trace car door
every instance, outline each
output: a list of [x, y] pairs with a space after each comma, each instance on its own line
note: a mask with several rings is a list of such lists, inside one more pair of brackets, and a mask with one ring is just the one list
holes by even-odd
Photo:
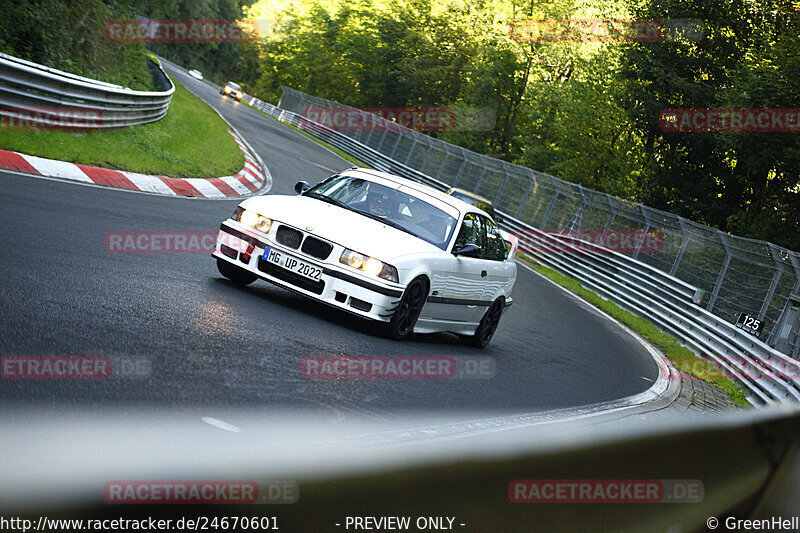
[[450, 265], [446, 273], [444, 286], [438, 295], [431, 295], [429, 301], [437, 304], [437, 311], [441, 318], [463, 322], [478, 322], [491, 302], [486, 300], [482, 287], [488, 274], [487, 260], [483, 258], [486, 245], [485, 229], [481, 216], [476, 213], [467, 213], [462, 220], [460, 228], [452, 250], [454, 252], [468, 244], [474, 244], [480, 248], [471, 254], [453, 255]]

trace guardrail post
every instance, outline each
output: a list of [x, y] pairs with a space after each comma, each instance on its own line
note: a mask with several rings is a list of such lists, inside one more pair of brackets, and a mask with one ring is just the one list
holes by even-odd
[[556, 180], [553, 176], [549, 176], [553, 185], [554, 190], [554, 194], [549, 206], [541, 223], [541, 229], [545, 230], [547, 222], [548, 221], [555, 204], [558, 198], [560, 191]]
[[645, 237], [649, 231], [651, 225], [651, 221], [647, 213], [645, 206], [640, 205], [640, 209], [644, 218], [646, 223], [640, 239], [636, 246], [633, 256], [637, 260], [645, 240]]
[[482, 165], [482, 172], [474, 188], [476, 193], [480, 188], [487, 173], [487, 167], [484, 165]]
[[682, 243], [678, 253], [672, 267], [670, 271], [670, 275], [675, 275], [682, 259], [689, 242], [689, 237], [686, 231], [686, 226], [683, 219], [678, 219], [681, 227]]
[[374, 120], [370, 118], [369, 127], [369, 128], [365, 137], [363, 141], [358, 141], [367, 146], [370, 146], [370, 142], [374, 133], [376, 124]]
[[524, 194], [516, 214], [516, 218], [520, 218], [529, 197], [533, 189], [534, 183], [538, 188], [538, 183], [535, 178], [531, 169], [525, 169], [528, 170], [530, 180], [529, 185]]
[[394, 159], [396, 151], [401, 143], [402, 136], [398, 135], [396, 137], [396, 142], [395, 140], [394, 146], [391, 152], [388, 156], [389, 159]]
[[382, 152], [382, 146], [383, 144], [389, 129], [388, 125], [384, 130], [382, 135], [376, 147], [375, 146], [376, 151], [383, 153]]
[[726, 257], [718, 276], [715, 286], [706, 308], [707, 311], [712, 312], [719, 292], [727, 271], [732, 255], [727, 242], [727, 238], [722, 231], [718, 233], [726, 250]]
[[582, 227], [583, 212], [584, 213], [587, 202], [585, 194], [584, 189], [579, 183], [577, 186], [579, 191], [581, 195], [582, 200], [581, 205], [578, 210], [572, 218], [568, 228], [564, 228], [571, 231], [580, 230]]
[[418, 142], [416, 138], [414, 137], [413, 139], [412, 137], [413, 143], [404, 162], [404, 166], [409, 166], [409, 161], [410, 161], [415, 148], [417, 147]]
[[777, 268], [774, 275], [766, 297], [759, 312], [758, 318], [763, 321], [765, 317], [775, 293], [778, 284], [782, 274], [782, 269]]
[[769, 246], [771, 255], [776, 263], [776, 269], [765, 299], [759, 312], [758, 319], [763, 321], [774, 297], [778, 285], [783, 271], [781, 265], [779, 256], [774, 247], [770, 244]]
[[462, 163], [459, 168], [455, 177], [455, 179], [453, 185], [454, 187], [457, 186], [460, 180], [466, 165], [468, 161], [467, 160], [466, 155], [462, 148]]
[[435, 176], [435, 179], [439, 180], [441, 179], [441, 175], [444, 170], [446, 167], [447, 161], [450, 156], [450, 153], [448, 149], [445, 149], [445, 156], [440, 165]]
[[504, 161], [502, 164], [504, 172], [504, 178], [498, 191], [493, 202], [495, 204], [499, 204], [500, 199], [504, 191], [505, 187], [510, 175], [508, 168], [508, 163]]
[[612, 200], [612, 198], [610, 195], [606, 195], [610, 210], [611, 211], [608, 222], [606, 224], [605, 229], [606, 235], [613, 224], [617, 214], [617, 209]]
[[431, 143], [431, 141], [426, 135], [427, 149], [426, 154], [418, 170], [421, 172], [423, 172], [431, 156], [434, 149]]

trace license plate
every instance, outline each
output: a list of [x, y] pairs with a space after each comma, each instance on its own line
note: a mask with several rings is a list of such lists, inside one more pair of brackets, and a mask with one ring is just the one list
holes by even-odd
[[322, 269], [305, 262], [291, 255], [271, 249], [269, 246], [264, 250], [263, 259], [267, 261], [299, 275], [315, 281], [319, 281], [322, 271]]

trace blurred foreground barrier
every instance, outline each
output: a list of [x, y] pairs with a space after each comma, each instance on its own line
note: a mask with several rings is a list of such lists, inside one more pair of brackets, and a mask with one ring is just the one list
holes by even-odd
[[[717, 528], [722, 531], [751, 529], [730, 526], [735, 519], [780, 520], [782, 525], [752, 529], [797, 531], [797, 509], [800, 474], [800, 415], [795, 405], [719, 415], [667, 417], [664, 413], [609, 419], [574, 419], [575, 414], [540, 413], [500, 431], [503, 418], [449, 411], [446, 417], [407, 415], [387, 421], [350, 417], [330, 424], [309, 410], [270, 415], [249, 409], [216, 412], [224, 420], [234, 420], [247, 430], [235, 434], [211, 428], [186, 412], [85, 411], [49, 412], [23, 408], [1, 414], [0, 448], [5, 460], [0, 465], [0, 518], [18, 517], [37, 524], [40, 517], [81, 520], [198, 518], [256, 517], [260, 526], [234, 529], [297, 531], [393, 530], [406, 531], [523, 532], [577, 531], [691, 532]], [[184, 486], [222, 486], [223, 491], [200, 492], [198, 505], [172, 505], [167, 489]], [[383, 520], [384, 526], [358, 527], [354, 520]], [[386, 527], [388, 517], [411, 521], [404, 527]], [[224, 489], [233, 485], [254, 489], [245, 494]], [[58, 532], [101, 528], [57, 528]], [[259, 521], [270, 516], [269, 527]], [[132, 486], [151, 490], [127, 490]]]

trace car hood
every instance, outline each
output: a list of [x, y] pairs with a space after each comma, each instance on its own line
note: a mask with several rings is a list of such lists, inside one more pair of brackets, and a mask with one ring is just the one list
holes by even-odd
[[269, 195], [249, 198], [240, 204], [278, 222], [282, 222], [359, 252], [389, 263], [394, 259], [408, 254], [442, 252], [441, 249], [415, 236], [349, 210], [312, 198], [301, 196]]

